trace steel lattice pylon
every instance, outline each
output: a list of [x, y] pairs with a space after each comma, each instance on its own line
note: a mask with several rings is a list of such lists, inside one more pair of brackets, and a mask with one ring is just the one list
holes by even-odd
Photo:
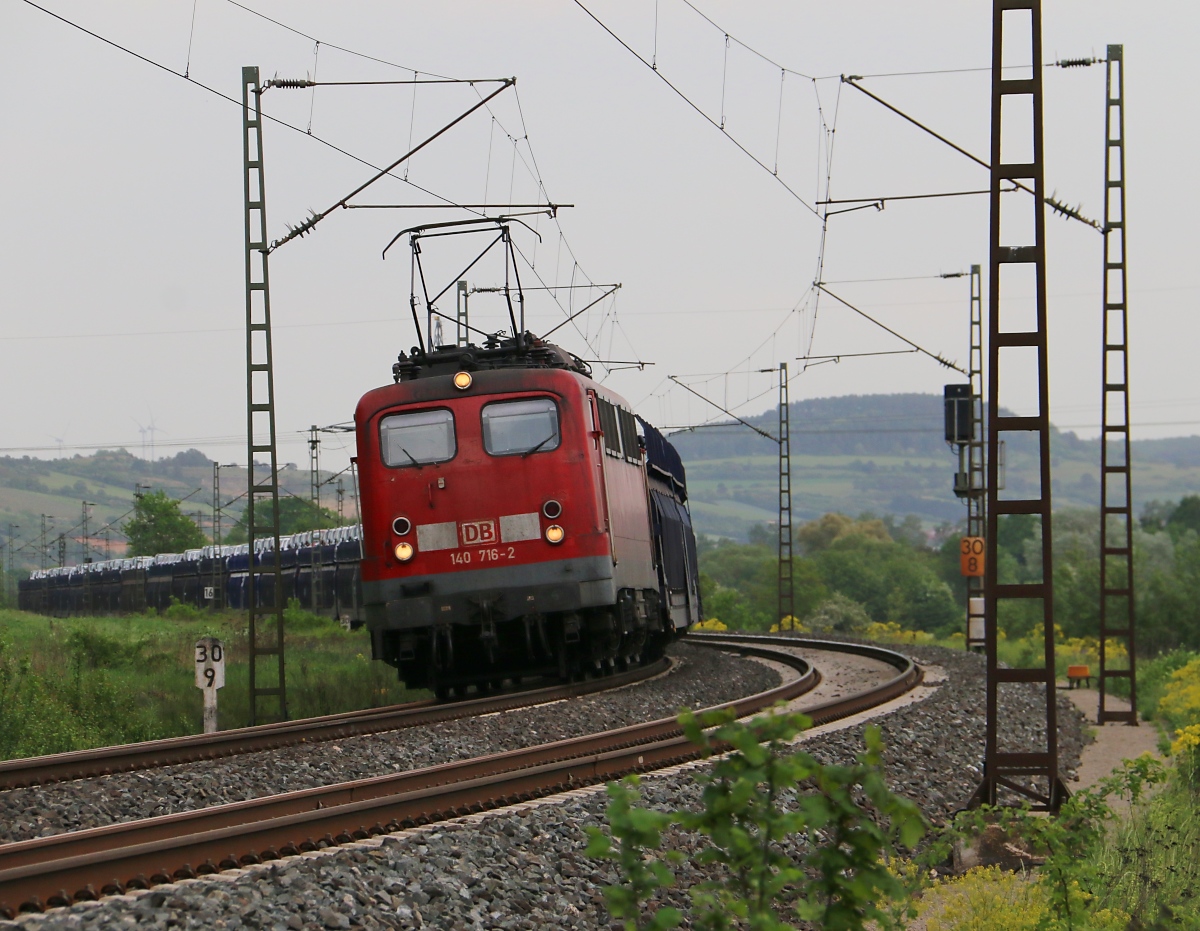
[[[980, 265], [972, 265], [970, 269], [970, 325], [969, 376], [971, 388], [971, 438], [966, 449], [968, 486], [967, 495], [967, 537], [984, 537], [986, 533], [986, 466], [984, 424], [984, 411], [982, 281]], [[973, 614], [972, 609], [984, 596], [984, 579], [979, 576], [968, 576], [966, 580], [968, 597], [968, 621], [965, 645], [968, 650], [985, 648], [983, 615]]]
[[[1056, 811], [1068, 794], [1058, 772], [1051, 517], [1050, 430], [1048, 384], [1041, 19], [1041, 0], [994, 0], [991, 110], [988, 429], [985, 594], [985, 629], [987, 672], [986, 703], [987, 727], [984, 775], [972, 803], [994, 805], [1008, 800], [1000, 792], [1033, 801], [1035, 809]], [[997, 527], [1001, 517], [1033, 515], [1041, 521], [1040, 580], [1001, 583], [997, 574]], [[1004, 605], [1039, 604], [1044, 638], [1043, 662], [1027, 668], [1001, 668], [997, 655], [998, 624], [1007, 613]], [[1044, 691], [1045, 724], [1038, 746], [1015, 749], [1010, 744], [1001, 749], [999, 735], [1013, 733], [999, 721], [1001, 685], [1034, 684]], [[997, 449], [1004, 433], [1032, 434], [1038, 446], [1040, 469], [1037, 496], [999, 498]], [[1033, 201], [1023, 198], [1007, 209], [1032, 208], [1032, 240], [1009, 243], [1002, 240], [1001, 193], [1005, 185], [1017, 180], [1033, 184]], [[1012, 274], [1035, 277], [1036, 320], [1008, 321], [1016, 313], [1001, 303], [1002, 277], [1010, 269]], [[1011, 378], [1014, 388], [1029, 377], [1029, 361], [1036, 371], [1037, 413], [1023, 416], [1001, 413], [1001, 385]], [[1026, 141], [1011, 137], [1020, 123], [1010, 117], [1031, 114], [1031, 161], [1003, 159]], [[1005, 30], [1013, 42], [1008, 50], [1014, 61], [1033, 63], [1022, 77], [1005, 78]], [[1016, 225], [1004, 224], [1009, 237], [1013, 228], [1025, 231], [1030, 217], [1015, 216]], [[1002, 119], [1005, 105], [1012, 107], [1009, 120]]]
[[[1100, 660], [1098, 722], [1118, 721], [1136, 726], [1135, 627], [1131, 468], [1130, 459], [1128, 337], [1127, 316], [1123, 61], [1123, 45], [1108, 45], [1106, 62], [1105, 153], [1106, 174], [1104, 220], [1102, 388], [1100, 563]], [[1111, 710], [1105, 705], [1110, 681], [1124, 678], [1129, 680], [1130, 710]], [[1128, 666], [1113, 669], [1109, 665], [1107, 640], [1120, 637], [1128, 655]]]
[[212, 511], [212, 534], [214, 553], [211, 563], [210, 583], [213, 590], [212, 607], [219, 610], [225, 607], [225, 595], [221, 581], [221, 574], [219, 570], [220, 560], [218, 556], [222, 533], [222, 513], [220, 483], [220, 464], [214, 461], [212, 478], [213, 486]]
[[[261, 90], [258, 67], [242, 67], [244, 157], [248, 480], [246, 519], [249, 543], [248, 606], [250, 725], [258, 724], [260, 700], [276, 698], [278, 718], [287, 720], [282, 583], [280, 567], [279, 495], [268, 269], [269, 245], [267, 235], [262, 139]], [[273, 630], [264, 637], [258, 623], [268, 591], [272, 593]], [[269, 458], [265, 465], [256, 461], [256, 456], [264, 454]], [[265, 466], [269, 473], [263, 481], [260, 470]], [[274, 681], [264, 687], [263, 678]]]
[[788, 623], [789, 629], [794, 626], [794, 597], [792, 519], [790, 476], [790, 440], [788, 374], [787, 362], [781, 362], [779, 368], [779, 499], [778, 542], [778, 615], [781, 628], [786, 618], [792, 618]]

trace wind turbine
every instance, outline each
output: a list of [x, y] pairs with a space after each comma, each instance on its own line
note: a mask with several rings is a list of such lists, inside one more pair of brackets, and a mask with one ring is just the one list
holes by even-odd
[[150, 436], [150, 447], [151, 461], [155, 461], [155, 434], [159, 432], [165, 433], [169, 432], [156, 427], [153, 413], [151, 410], [149, 426], [146, 429]]
[[134, 418], [130, 418], [137, 425], [141, 436], [141, 458], [146, 459], [146, 438], [147, 428]]
[[150, 415], [149, 426], [144, 426], [134, 418], [130, 418], [138, 425], [139, 430], [142, 435], [142, 458], [146, 459], [146, 435], [149, 434], [150, 440], [150, 461], [154, 461], [155, 455], [155, 434], [159, 432], [166, 433], [168, 432], [156, 426], [154, 418], [153, 412], [149, 411]]
[[46, 435], [50, 438], [55, 441], [58, 447], [58, 454], [59, 458], [62, 458], [64, 451], [65, 437], [69, 431], [69, 422], [62, 432], [63, 436]]

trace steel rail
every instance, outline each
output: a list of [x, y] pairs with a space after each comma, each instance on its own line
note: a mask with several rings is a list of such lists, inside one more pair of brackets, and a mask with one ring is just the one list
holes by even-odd
[[670, 660], [663, 659], [646, 666], [615, 675], [566, 685], [558, 685], [444, 703], [431, 699], [397, 705], [195, 735], [5, 761], [0, 761], [0, 790], [165, 766], [280, 748], [304, 742], [326, 741], [442, 722], [566, 699], [629, 685], [660, 674], [669, 668]]
[[[685, 739], [674, 719], [663, 719], [610, 732], [414, 771], [31, 840], [0, 846], [0, 916], [57, 906], [242, 866], [538, 797], [696, 758], [701, 751]], [[779, 646], [839, 650], [882, 660], [898, 669], [890, 680], [854, 695], [805, 709], [816, 724], [833, 720], [901, 695], [921, 681], [921, 671], [906, 657], [880, 648], [771, 637], [703, 637], [704, 644], [782, 661], [801, 671], [797, 680], [719, 707], [743, 716], [802, 695], [816, 685], [820, 675], [802, 657], [780, 651]]]

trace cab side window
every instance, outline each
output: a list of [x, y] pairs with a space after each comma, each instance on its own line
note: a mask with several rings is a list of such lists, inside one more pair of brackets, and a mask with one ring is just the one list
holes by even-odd
[[618, 457], [622, 454], [620, 433], [617, 410], [611, 403], [597, 395], [596, 400], [600, 421], [600, 427], [604, 437], [605, 450], [610, 455]]

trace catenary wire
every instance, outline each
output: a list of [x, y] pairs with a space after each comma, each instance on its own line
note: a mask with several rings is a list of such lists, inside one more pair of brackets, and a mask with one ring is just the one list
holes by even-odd
[[661, 72], [630, 46], [584, 5], [581, 0], [572, 1], [590, 18], [634, 57], [649, 69], [689, 106], [705, 120], [721, 132], [735, 146], [756, 164], [775, 179], [788, 193], [792, 197], [813, 214], [819, 216], [817, 209], [782, 179], [768, 166], [731, 135], [678, 87], [664, 76]]
[[[30, 0], [22, 0], [28, 5], [61, 22], [113, 48], [169, 74], [186, 80], [191, 84], [239, 107], [243, 106], [242, 102], [210, 86], [182, 74], [163, 64], [158, 62]], [[302, 134], [367, 167], [379, 172], [379, 166], [346, 150], [322, 137], [264, 112], [263, 117], [273, 123]], [[329, 48], [405, 71], [411, 71], [441, 80], [462, 83], [470, 82], [431, 72], [422, 71], [362, 53], [328, 42], [322, 42]], [[460, 206], [452, 199], [432, 191], [406, 178], [389, 172], [389, 176], [448, 205], [460, 208], [480, 216], [486, 215], [477, 209]], [[230, 4], [316, 43], [319, 39], [242, 5], [233, 0], [225, 0]], [[534, 174], [540, 190], [545, 194], [545, 186], [540, 173], [536, 168], [536, 161], [526, 133], [523, 137], [535, 166]], [[524, 117], [518, 96], [517, 105], [524, 127]], [[570, 244], [566, 242], [568, 252], [575, 257]]]
[[869, 321], [945, 367], [955, 370], [965, 375], [970, 375], [965, 370], [941, 356], [928, 350], [889, 327], [818, 283], [817, 287], [848, 308], [862, 316]]
[[[190, 84], [242, 108], [242, 102], [210, 86], [182, 74], [167, 66], [116, 42], [30, 0], [21, 0], [27, 5], [107, 45], [171, 75], [186, 81]], [[264, 119], [308, 137], [345, 156], [365, 166], [378, 171], [379, 167], [320, 136], [307, 133], [300, 127], [273, 116], [263, 113]], [[395, 175], [389, 176], [446, 203], [453, 204], [453, 200]]]

